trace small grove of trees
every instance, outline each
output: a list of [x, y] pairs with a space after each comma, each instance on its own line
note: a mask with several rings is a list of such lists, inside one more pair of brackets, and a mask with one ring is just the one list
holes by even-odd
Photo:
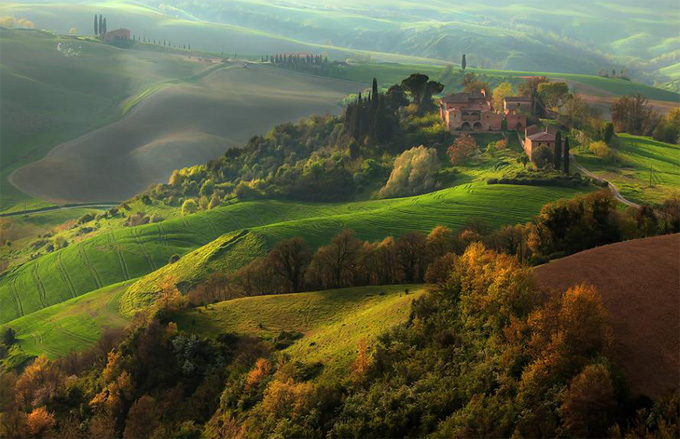
[[261, 62], [269, 62], [275, 64], [291, 65], [292, 66], [301, 64], [314, 65], [318, 65], [328, 63], [328, 59], [326, 56], [318, 54], [302, 53], [280, 53], [282, 54], [266, 55], [261, 58]]
[[432, 191], [436, 188], [437, 181], [436, 176], [441, 167], [437, 152], [434, 148], [427, 148], [423, 146], [418, 146], [405, 151], [399, 156], [395, 160], [393, 169], [387, 182], [384, 187], [380, 190], [380, 196], [386, 198], [416, 195]]
[[101, 35], [107, 32], [107, 27], [106, 18], [102, 16], [104, 15], [99, 15], [95, 14], [94, 19], [94, 35]]
[[646, 97], [639, 93], [621, 97], [611, 105], [611, 117], [617, 132], [625, 132], [637, 135], [651, 135], [659, 120], [659, 115], [652, 107]]
[[662, 142], [680, 144], [680, 108], [672, 108], [659, 122], [653, 132], [653, 138]]
[[[399, 118], [396, 111], [402, 106], [408, 104], [403, 89], [398, 86], [392, 86], [385, 95], [379, 91], [377, 80], [374, 77], [371, 92], [365, 99], [360, 92], [355, 102], [348, 103], [345, 109], [344, 125], [353, 138], [361, 144], [366, 141], [380, 143], [388, 141], [396, 132], [399, 126]], [[350, 150], [351, 155], [358, 156], [358, 151], [354, 152]]]

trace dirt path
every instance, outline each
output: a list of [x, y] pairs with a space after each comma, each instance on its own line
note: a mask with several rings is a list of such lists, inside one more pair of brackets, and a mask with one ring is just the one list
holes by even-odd
[[119, 202], [113, 202], [109, 203], [93, 203], [71, 204], [56, 206], [51, 206], [35, 209], [16, 211], [5, 213], [0, 213], [0, 218], [5, 217], [19, 216], [37, 214], [51, 211], [75, 209], [86, 208], [92, 208], [96, 209], [98, 208], [107, 209], [119, 205]]
[[608, 187], [612, 192], [615, 198], [622, 203], [635, 208], [640, 208], [640, 205], [629, 200], [623, 197], [617, 187], [611, 182], [601, 177], [597, 176], [588, 170], [577, 162], [574, 155], [570, 153], [570, 159], [572, 164], [580, 171], [589, 177], [598, 181], [605, 183], [607, 183]]

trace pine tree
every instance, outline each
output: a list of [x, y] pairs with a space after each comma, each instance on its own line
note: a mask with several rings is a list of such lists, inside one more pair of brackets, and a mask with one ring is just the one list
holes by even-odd
[[555, 137], [554, 163], [554, 167], [558, 172], [561, 168], [562, 156], [562, 145], [561, 132], [558, 130]]
[[570, 162], [569, 153], [569, 140], [568, 136], [565, 140], [564, 147], [564, 172], [565, 174], [569, 174], [569, 166]]
[[96, 13], [94, 16], [94, 35], [98, 35], [98, 18]]
[[462, 56], [462, 60], [461, 64], [462, 70], [465, 70], [466, 68], [466, 54], [463, 54]]

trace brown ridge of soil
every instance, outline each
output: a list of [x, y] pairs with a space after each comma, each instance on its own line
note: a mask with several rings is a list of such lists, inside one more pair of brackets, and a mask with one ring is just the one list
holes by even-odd
[[677, 390], [680, 386], [680, 233], [630, 241], [599, 247], [560, 259], [536, 268], [535, 273], [539, 284], [549, 290], [564, 291], [570, 287], [582, 283], [594, 285], [599, 291], [609, 314], [614, 336], [614, 346], [613, 359], [623, 370], [634, 394], [642, 394], [655, 398], [670, 390]]

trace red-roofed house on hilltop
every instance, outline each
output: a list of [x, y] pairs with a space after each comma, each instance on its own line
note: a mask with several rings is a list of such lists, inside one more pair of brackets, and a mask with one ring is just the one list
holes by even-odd
[[100, 35], [101, 39], [106, 42], [119, 41], [126, 41], [130, 40], [130, 30], [122, 28], [117, 29]]
[[548, 127], [542, 131], [537, 125], [533, 125], [526, 128], [525, 131], [524, 150], [530, 160], [533, 160], [532, 154], [538, 147], [543, 146], [550, 148], [554, 155], [555, 153], [557, 128], [553, 127]]
[[[526, 116], [515, 111], [509, 112], [494, 112], [490, 99], [485, 90], [480, 92], [451, 94], [441, 99], [440, 106], [440, 115], [448, 130], [452, 132], [460, 130], [467, 131], [500, 131], [504, 129], [521, 130], [526, 127]], [[506, 120], [506, 129], [502, 126]]]

